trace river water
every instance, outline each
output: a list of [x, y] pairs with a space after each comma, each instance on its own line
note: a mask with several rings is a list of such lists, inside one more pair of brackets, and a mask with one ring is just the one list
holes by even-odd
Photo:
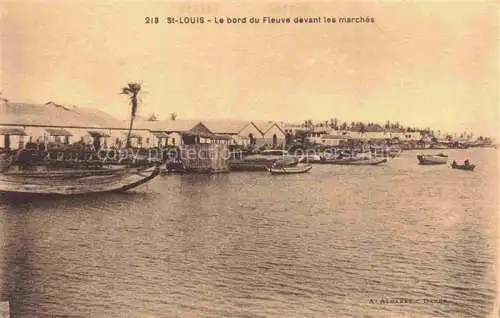
[[495, 300], [497, 296], [498, 180], [498, 151], [492, 149], [443, 150], [459, 162], [467, 158], [477, 165], [475, 172], [454, 170], [447, 166], [418, 166], [415, 152], [409, 151], [384, 166], [340, 166], [316, 165], [309, 174], [280, 176], [257, 172], [243, 172], [218, 175], [177, 175], [161, 176], [130, 193], [50, 199], [44, 198], [24, 202], [2, 199], [0, 206], [1, 249], [0, 254], [0, 300], [9, 300], [12, 314], [16, 317], [465, 317], [496, 317]]

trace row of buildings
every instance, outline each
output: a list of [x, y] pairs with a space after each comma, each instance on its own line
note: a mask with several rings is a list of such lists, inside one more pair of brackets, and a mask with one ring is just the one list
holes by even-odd
[[[211, 143], [245, 146], [281, 147], [291, 142], [298, 134], [311, 143], [329, 146], [341, 146], [349, 140], [390, 140], [402, 142], [416, 142], [429, 137], [418, 131], [410, 131], [399, 128], [386, 129], [378, 124], [371, 124], [364, 126], [354, 126], [344, 129], [335, 129], [327, 127], [305, 127], [301, 125], [270, 121], [210, 120], [197, 121], [180, 119], [152, 121], [139, 117], [134, 121], [134, 128], [131, 134], [131, 146], [139, 148], [146, 148], [176, 146], [184, 144]], [[125, 145], [129, 124], [127, 120], [119, 120], [102, 111], [71, 106], [65, 106], [50, 102], [42, 105], [4, 102], [0, 104], [0, 148], [9, 148], [14, 149], [23, 147], [28, 143], [58, 143], [67, 144], [80, 142], [93, 145], [99, 148], [120, 147]]]
[[[125, 145], [128, 132], [129, 122], [125, 120], [119, 120], [102, 111], [61, 105], [50, 102], [42, 105], [4, 102], [0, 106], [0, 148], [16, 149], [25, 147], [27, 143], [60, 143], [64, 144], [83, 143], [102, 148], [120, 147]], [[211, 143], [246, 146], [250, 145], [276, 147], [284, 146], [286, 139], [286, 134], [278, 124], [273, 122], [230, 120], [208, 120], [204, 121], [182, 120], [172, 120], [150, 121], [139, 117], [135, 120], [131, 136], [131, 146], [139, 148], [146, 148], [175, 146], [186, 144]]]
[[393, 127], [389, 128], [385, 128], [377, 124], [362, 125], [356, 125], [342, 129], [340, 128], [336, 129], [329, 127], [304, 127], [304, 125], [292, 124], [282, 124], [283, 130], [286, 134], [291, 134], [295, 136], [302, 134], [307, 141], [313, 144], [319, 144], [329, 146], [340, 146], [349, 140], [374, 141], [378, 140], [381, 141], [391, 140], [395, 142], [417, 142], [427, 138], [419, 131], [410, 131], [406, 129]]

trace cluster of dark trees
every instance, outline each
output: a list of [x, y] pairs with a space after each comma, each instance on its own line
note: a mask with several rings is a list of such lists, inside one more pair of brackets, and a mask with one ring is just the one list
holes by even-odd
[[392, 122], [388, 120], [385, 124], [381, 124], [372, 122], [367, 123], [359, 121], [353, 121], [349, 122], [345, 121], [342, 122], [336, 118], [334, 118], [327, 120], [318, 122], [314, 122], [309, 119], [304, 121], [301, 126], [307, 130], [314, 128], [330, 128], [338, 130], [354, 130], [366, 131], [371, 128], [382, 129], [397, 129], [402, 131], [413, 132], [419, 132], [427, 130], [431, 130], [429, 128], [423, 129], [414, 127], [406, 126], [406, 127], [398, 122]]

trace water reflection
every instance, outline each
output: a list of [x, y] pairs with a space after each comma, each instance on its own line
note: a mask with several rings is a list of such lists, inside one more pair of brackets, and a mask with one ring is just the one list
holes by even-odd
[[30, 209], [26, 206], [19, 208], [12, 208], [2, 221], [4, 230], [3, 234], [4, 238], [3, 252], [4, 265], [3, 272], [2, 299], [10, 302], [11, 315], [15, 317], [24, 315], [29, 307], [40, 302], [43, 297], [40, 293], [41, 292], [40, 283], [43, 279], [38, 271], [37, 256], [38, 252], [36, 243], [38, 240], [36, 229], [30, 221]]

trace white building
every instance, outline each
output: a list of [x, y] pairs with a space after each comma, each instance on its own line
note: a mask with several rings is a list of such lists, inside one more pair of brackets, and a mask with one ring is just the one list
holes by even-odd
[[339, 135], [323, 135], [320, 139], [320, 144], [328, 146], [341, 146], [349, 139], [345, 136]]
[[26, 134], [23, 128], [18, 126], [0, 126], [0, 148], [4, 148], [17, 149], [23, 147], [26, 140]]
[[[105, 113], [97, 110], [58, 105], [50, 102], [43, 105], [20, 103], [3, 103], [0, 109], [0, 129], [1, 140], [0, 147], [4, 148], [8, 146], [12, 148], [24, 147], [28, 142], [69, 144], [77, 142], [98, 146], [102, 148], [124, 146], [127, 138], [129, 123], [124, 121], [120, 121]], [[134, 128], [131, 134], [131, 146], [136, 147], [151, 147], [155, 142], [155, 137], [148, 129]]]
[[257, 140], [257, 145], [265, 145], [275, 147], [283, 147], [286, 142], [286, 134], [279, 125], [274, 122], [267, 122], [267, 125], [263, 122], [254, 122], [254, 124], [262, 133], [262, 137]]
[[286, 134], [295, 135], [295, 133], [299, 130], [305, 130], [305, 128], [301, 125], [303, 124], [285, 123], [281, 123], [279, 124], [281, 128], [285, 133]]
[[247, 146], [251, 144], [255, 144], [256, 139], [261, 138], [262, 133], [258, 130], [252, 122], [243, 120], [238, 120], [229, 119], [225, 120], [204, 120], [203, 123], [210, 131], [217, 135], [221, 136], [226, 136], [228, 139], [230, 144], [234, 145]]

